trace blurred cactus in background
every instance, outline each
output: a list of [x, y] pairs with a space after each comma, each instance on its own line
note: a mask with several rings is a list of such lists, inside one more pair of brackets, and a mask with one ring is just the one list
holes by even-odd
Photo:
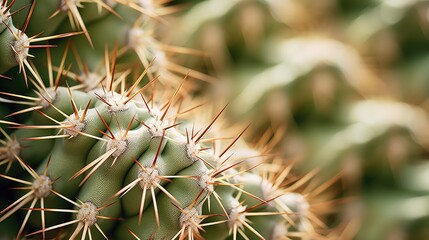
[[[230, 120], [249, 119], [252, 123], [252, 130], [247, 139], [252, 140], [270, 131], [277, 142], [273, 151], [282, 154], [287, 161], [295, 163], [297, 169], [304, 172], [317, 168], [327, 180], [340, 173], [343, 186], [343, 195], [347, 200], [342, 212], [345, 219], [352, 218], [348, 226], [348, 231], [357, 233], [356, 239], [428, 239], [429, 235], [427, 231], [429, 225], [427, 168], [428, 144], [428, 100], [427, 61], [429, 41], [429, 1], [423, 0], [329, 0], [315, 1], [239, 0], [235, 1], [207, 0], [197, 1], [182, 18], [176, 40], [180, 44], [210, 52], [213, 59], [211, 70], [219, 76], [220, 82], [209, 91], [223, 96], [232, 103], [226, 114]], [[195, 61], [192, 66], [202, 69], [208, 68]]]
[[[335, 205], [343, 202], [338, 177], [320, 181], [316, 169], [301, 174], [295, 171], [291, 162], [286, 162], [282, 156], [271, 151], [276, 142], [268, 135], [258, 137], [259, 143], [247, 143], [242, 137], [251, 128], [243, 122], [224, 118], [227, 106], [218, 107], [212, 95], [204, 93], [204, 89], [216, 84], [217, 79], [208, 73], [209, 68], [194, 71], [205, 64], [189, 67], [192, 61], [209, 62], [208, 52], [171, 44], [175, 39], [173, 32], [180, 15], [173, 14], [186, 6], [169, 0], [114, 0], [110, 1], [50, 0], [0, 0], [0, 71], [2, 83], [0, 93], [1, 111], [0, 184], [0, 238], [17, 239], [236, 239], [334, 239], [349, 233], [345, 230], [349, 223], [340, 221]], [[248, 43], [257, 46], [258, 42]]]

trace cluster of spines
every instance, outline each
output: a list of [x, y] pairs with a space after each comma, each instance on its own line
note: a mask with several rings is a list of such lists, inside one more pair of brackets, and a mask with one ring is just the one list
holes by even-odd
[[[188, 101], [187, 96], [178, 96], [185, 79], [166, 102], [156, 86], [159, 78], [176, 80], [181, 78], [170, 71], [205, 80], [212, 80], [208, 76], [168, 62], [162, 52], [153, 52], [154, 49], [183, 53], [194, 53], [190, 50], [158, 44], [150, 35], [147, 43], [154, 48], [150, 52], [139, 42], [147, 36], [137, 34], [138, 41], [129, 37], [126, 45], [110, 54], [107, 47], [100, 62], [104, 68], [93, 86], [81, 79], [83, 75], [90, 76], [90, 67], [80, 60], [76, 61], [82, 74], [75, 74], [65, 63], [70, 44], [66, 47], [58, 68], [53, 66], [50, 50], [47, 50], [47, 82], [28, 58], [31, 43], [75, 35], [83, 33], [90, 46], [94, 46], [92, 38], [77, 8], [82, 6], [80, 1], [64, 1], [59, 10], [49, 16], [54, 17], [67, 9], [71, 27], [83, 31], [43, 37], [27, 37], [24, 33], [30, 23], [30, 17], [36, 8], [36, 1], [32, 2], [23, 29], [13, 32], [9, 10], [15, 2], [1, 1], [3, 15], [7, 16], [3, 22], [13, 43], [11, 54], [23, 71], [26, 84], [29, 79], [36, 91], [36, 97], [3, 92], [2, 102], [23, 104], [31, 107], [9, 114], [11, 116], [34, 111], [32, 122], [24, 124], [5, 121], [1, 122], [19, 129], [11, 136], [2, 130], [4, 136], [1, 164], [7, 165], [6, 172], [1, 177], [27, 186], [18, 188], [28, 191], [1, 212], [0, 223], [30, 203], [17, 235], [20, 238], [31, 219], [31, 213], [37, 211], [41, 212], [40, 226], [34, 226], [42, 230], [27, 233], [29, 237], [40, 233], [45, 239], [47, 232], [60, 229], [73, 224], [77, 225], [67, 236], [93, 239], [97, 231], [106, 238], [115, 230], [118, 237], [155, 238], [217, 238], [218, 234], [210, 234], [210, 228], [221, 229], [224, 237], [262, 238], [319, 237], [309, 220], [321, 225], [317, 217], [309, 211], [308, 196], [291, 192], [282, 186], [287, 174], [280, 174], [281, 178], [272, 183], [258, 176], [254, 165], [247, 163], [247, 158], [233, 158], [233, 146], [242, 135], [244, 130], [219, 154], [209, 145], [218, 139], [205, 137], [225, 108], [215, 115], [212, 121], [200, 130], [181, 128], [177, 120], [180, 114], [183, 101]], [[134, 49], [145, 69], [136, 80], [128, 85], [130, 70], [116, 71], [116, 60], [129, 49]], [[46, 156], [37, 163], [26, 162], [40, 145], [44, 145], [47, 140], [53, 142], [53, 147], [41, 155]], [[7, 173], [14, 161], [33, 177], [32, 181], [17, 178]], [[157, 19], [158, 15], [131, 1], [113, 1]], [[49, 212], [74, 214], [74, 219], [63, 222], [44, 217]], [[101, 9], [112, 13], [114, 9], [102, 1], [92, 1]], [[299, 188], [309, 180], [311, 175], [291, 184], [291, 190]], [[275, 215], [276, 222], [268, 222], [256, 220], [265, 216], [270, 218]], [[154, 88], [147, 101], [143, 93], [149, 86]], [[67, 78], [81, 81], [68, 87]], [[145, 76], [150, 82], [143, 87], [139, 86]], [[109, 223], [103, 220], [124, 220], [119, 224]], [[73, 53], [77, 60], [80, 52], [72, 46]], [[33, 80], [25, 75], [25, 66], [31, 73]], [[23, 147], [27, 141], [31, 141], [33, 146]], [[137, 27], [143, 18], [139, 17], [135, 22]], [[297, 211], [293, 210], [290, 204], [297, 204]], [[143, 35], [151, 32], [136, 31]], [[128, 34], [136, 35], [132, 28]], [[54, 46], [42, 45], [33, 48]], [[66, 83], [67, 87], [61, 87], [62, 82]], [[278, 167], [264, 162], [272, 168]], [[21, 133], [24, 137], [16, 139]], [[265, 187], [271, 190], [267, 194]]]
[[[206, 81], [213, 81], [212, 77], [177, 64], [171, 59], [177, 54], [187, 54], [204, 56], [201, 52], [181, 47], [168, 45], [159, 40], [159, 35], [156, 31], [160, 24], [169, 25], [161, 16], [177, 11], [177, 7], [172, 6], [168, 7], [162, 5], [166, 1], [124, 1], [120, 0], [106, 1], [97, 0], [85, 1], [75, 1], [65, 0], [60, 3], [56, 0], [41, 3], [34, 1], [10, 1], [2, 0], [0, 4], [0, 15], [2, 19], [0, 31], [0, 39], [2, 43], [0, 47], [1, 59], [0, 72], [5, 72], [18, 64], [28, 86], [28, 71], [38, 84], [42, 86], [44, 74], [37, 72], [36, 66], [47, 66], [41, 59], [49, 57], [39, 51], [36, 52], [37, 48], [54, 48], [59, 46], [60, 50], [55, 50], [52, 59], [60, 60], [65, 46], [70, 46], [65, 42], [75, 35], [84, 35], [84, 37], [73, 38], [72, 48], [74, 55], [68, 58], [73, 62], [69, 65], [64, 67], [62, 74], [68, 75], [69, 71], [78, 73], [70, 76], [82, 81], [92, 81], [92, 88], [96, 87], [100, 77], [108, 73], [102, 71], [104, 50], [117, 48], [117, 57], [128, 64], [133, 64], [151, 69], [147, 74], [151, 79], [160, 74], [162, 82], [172, 85], [180, 81], [181, 76], [186, 74], [190, 77]], [[51, 40], [56, 44], [34, 44], [45, 43]], [[33, 62], [34, 54], [31, 49], [38, 54]], [[57, 33], [57, 27], [65, 32]], [[44, 29], [47, 22], [49, 29]], [[18, 28], [19, 23], [24, 26]], [[79, 45], [79, 52], [75, 49]], [[46, 16], [47, 12], [53, 15]], [[69, 21], [65, 21], [68, 15]]]
[[[35, 99], [41, 106], [35, 114], [42, 116], [41, 124], [13, 124], [22, 131], [29, 129], [52, 129], [52, 135], [26, 138], [33, 140], [57, 139], [50, 154], [43, 176], [49, 176], [48, 186], [42, 186], [44, 194], [35, 196], [34, 192], [43, 192], [37, 187], [42, 185], [32, 183], [32, 190], [2, 212], [8, 216], [30, 201], [33, 201], [28, 209], [28, 215], [37, 210], [42, 212], [42, 229], [31, 234], [38, 234], [78, 223], [71, 236], [76, 237], [80, 231], [92, 238], [91, 227], [98, 229], [102, 235], [106, 235], [98, 224], [99, 219], [110, 219], [125, 218], [120, 213], [120, 204], [113, 201], [121, 196], [125, 215], [134, 217], [125, 221], [120, 228], [129, 229], [132, 235], [157, 238], [168, 237], [192, 238], [200, 236], [202, 229], [215, 225], [226, 225], [225, 238], [229, 233], [233, 236], [253, 234], [260, 238], [269, 238], [261, 235], [247, 219], [265, 216], [282, 216], [279, 220], [284, 219], [284, 233], [290, 236], [305, 236], [303, 232], [292, 233], [287, 231], [287, 224], [296, 224], [293, 219], [295, 214], [282, 199], [294, 199], [304, 206], [298, 215], [304, 215], [318, 222], [316, 217], [308, 214], [308, 204], [304, 197], [284, 197], [291, 192], [277, 192], [287, 174], [282, 174], [281, 180], [271, 184], [252, 172], [255, 167], [245, 163], [247, 159], [235, 159], [232, 154], [227, 155], [246, 128], [218, 155], [209, 148], [200, 145], [208, 132], [225, 108], [220, 111], [207, 126], [199, 130], [187, 129], [181, 131], [176, 119], [180, 109], [171, 114], [179, 89], [165, 102], [157, 101], [154, 95], [147, 101], [143, 95], [131, 94], [130, 90], [140, 93], [154, 82], [137, 89], [133, 85], [122, 93], [115, 93], [111, 86], [118, 85], [113, 79], [105, 86], [87, 93], [67, 87], [55, 86], [49, 90], [51, 98]], [[44, 212], [59, 212], [76, 213], [76, 219], [46, 227]], [[53, 208], [46, 205], [44, 199], [53, 193], [72, 204], [75, 209], [67, 208]], [[13, 154], [13, 159], [8, 158], [10, 162], [17, 160], [36, 178], [40, 178], [17, 154]], [[296, 182], [295, 189], [313, 177], [309, 176]], [[253, 211], [257, 209], [266, 209], [265, 205], [278, 206], [268, 211]], [[2, 175], [10, 180], [27, 184], [21, 180]], [[224, 218], [213, 222], [208, 221], [209, 217]], [[39, 209], [35, 207], [36, 199], [40, 199], [41, 205]], [[54, 125], [47, 125], [45, 120], [52, 121]], [[28, 217], [23, 221], [22, 230]], [[246, 181], [251, 187], [247, 190]], [[276, 232], [280, 229], [276, 224]], [[75, 202], [74, 197], [81, 201]], [[267, 189], [273, 190], [266, 193]]]

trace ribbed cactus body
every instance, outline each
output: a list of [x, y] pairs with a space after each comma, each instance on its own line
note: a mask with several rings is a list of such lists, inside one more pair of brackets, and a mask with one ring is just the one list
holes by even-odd
[[[94, 229], [92, 226], [102, 229], [103, 233], [117, 232], [115, 237], [134, 236], [126, 233], [128, 229], [141, 239], [168, 239], [180, 236], [199, 236], [201, 226], [215, 224], [217, 229], [222, 229], [222, 233], [213, 233], [215, 237], [242, 234], [269, 239], [279, 226], [279, 222], [257, 227], [261, 233], [253, 229], [250, 219], [272, 216], [282, 222], [285, 214], [294, 214], [293, 207], [286, 209], [276, 208], [272, 200], [286, 193], [282, 192], [270, 192], [272, 185], [254, 172], [245, 170], [246, 163], [233, 158], [218, 156], [214, 153], [210, 154], [200, 153], [202, 146], [198, 143], [205, 133], [202, 129], [192, 136], [186, 135], [188, 130], [175, 126], [166, 111], [159, 111], [157, 107], [150, 108], [143, 100], [129, 99], [124, 95], [99, 89], [86, 93], [61, 87], [51, 91], [52, 101], [42, 109], [44, 116], [57, 123], [57, 138], [48, 156], [40, 163], [38, 172], [48, 183], [49, 190], [44, 193], [40, 187], [33, 188], [45, 194], [33, 196], [37, 199], [43, 199], [45, 205], [37, 211], [60, 211], [68, 209], [77, 213], [68, 219], [77, 219], [77, 226], [71, 237], [77, 236], [82, 228]], [[51, 229], [48, 225], [57, 226], [68, 218], [58, 218], [44, 221], [46, 231]], [[116, 219], [120, 218], [125, 220], [117, 227], [115, 221], [96, 217], [89, 222], [90, 214]], [[31, 126], [27, 125], [20, 128], [34, 131]], [[284, 221], [282, 227], [288, 230], [288, 223]], [[246, 208], [257, 207], [247, 214]], [[46, 124], [37, 125], [42, 128], [51, 126]], [[210, 218], [221, 219], [212, 222]], [[20, 159], [20, 164], [24, 164], [24, 160]], [[69, 204], [77, 199], [77, 203]], [[246, 173], [239, 173], [244, 169]], [[83, 96], [78, 99], [74, 96]], [[214, 237], [207, 235], [209, 239]]]

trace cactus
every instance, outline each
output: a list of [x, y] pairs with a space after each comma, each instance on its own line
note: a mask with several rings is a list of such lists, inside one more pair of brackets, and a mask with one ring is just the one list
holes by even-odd
[[391, 239], [400, 235], [399, 239], [427, 239], [429, 213], [424, 205], [427, 200], [428, 193], [424, 176], [427, 172], [428, 93], [427, 68], [428, 33], [427, 0], [396, 1], [392, 0], [360, 0], [294, 1], [257, 0], [237, 1], [208, 0], [197, 4], [183, 17], [180, 30], [189, 34], [179, 34], [178, 41], [192, 47], [204, 49], [214, 54], [214, 69], [219, 71], [229, 92], [224, 93], [233, 99], [227, 115], [229, 119], [251, 119], [253, 123], [252, 133], [248, 139], [261, 135], [268, 129], [288, 129], [282, 138], [277, 135], [278, 143], [274, 148], [288, 158], [299, 159], [296, 168], [309, 170], [318, 167], [328, 179], [342, 171], [345, 187], [343, 195], [354, 197], [347, 205], [351, 207], [343, 214], [352, 218], [352, 222], [360, 226], [356, 239]]
[[241, 130], [217, 126], [226, 107], [209, 114], [210, 105], [194, 106], [192, 91], [202, 82], [213, 82], [215, 78], [175, 63], [174, 54], [196, 55], [201, 52], [163, 43], [166, 15], [177, 10], [175, 6], [166, 6], [164, 1], [102, 0], [84, 1], [13, 1], [1, 0], [0, 5], [0, 75], [15, 86], [2, 88], [0, 102], [8, 115], [2, 120], [0, 158], [2, 195], [1, 199], [0, 226], [2, 237], [93, 239], [242, 239], [316, 239], [336, 234], [324, 224], [325, 217], [333, 212], [333, 202], [328, 201], [336, 191], [329, 191], [336, 178], [323, 184], [317, 183], [314, 170], [300, 178], [291, 172], [292, 165], [266, 152], [269, 147], [269, 141], [254, 149], [243, 143], [241, 138], [248, 127]]

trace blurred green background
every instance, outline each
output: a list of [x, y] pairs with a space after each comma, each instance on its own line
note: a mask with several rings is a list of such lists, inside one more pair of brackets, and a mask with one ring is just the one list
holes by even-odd
[[344, 203], [338, 204], [338, 218], [332, 224], [342, 226], [338, 239], [429, 239], [429, 164], [428, 160], [429, 134], [429, 1], [423, 0], [216, 0], [198, 1], [186, 0], [174, 2], [183, 6], [184, 11], [177, 20], [179, 25], [174, 27], [171, 39], [176, 44], [205, 51], [210, 58], [206, 61], [185, 61], [187, 66], [209, 72], [220, 80], [210, 87], [201, 88], [199, 92], [213, 96], [221, 104], [230, 102], [228, 116], [231, 121], [247, 121], [252, 123], [251, 133], [246, 137], [250, 140], [259, 138], [268, 131], [281, 138], [273, 149], [284, 157], [285, 161], [297, 162], [297, 169], [303, 173], [318, 168], [323, 179], [330, 179], [340, 173], [341, 178], [341, 193]]

